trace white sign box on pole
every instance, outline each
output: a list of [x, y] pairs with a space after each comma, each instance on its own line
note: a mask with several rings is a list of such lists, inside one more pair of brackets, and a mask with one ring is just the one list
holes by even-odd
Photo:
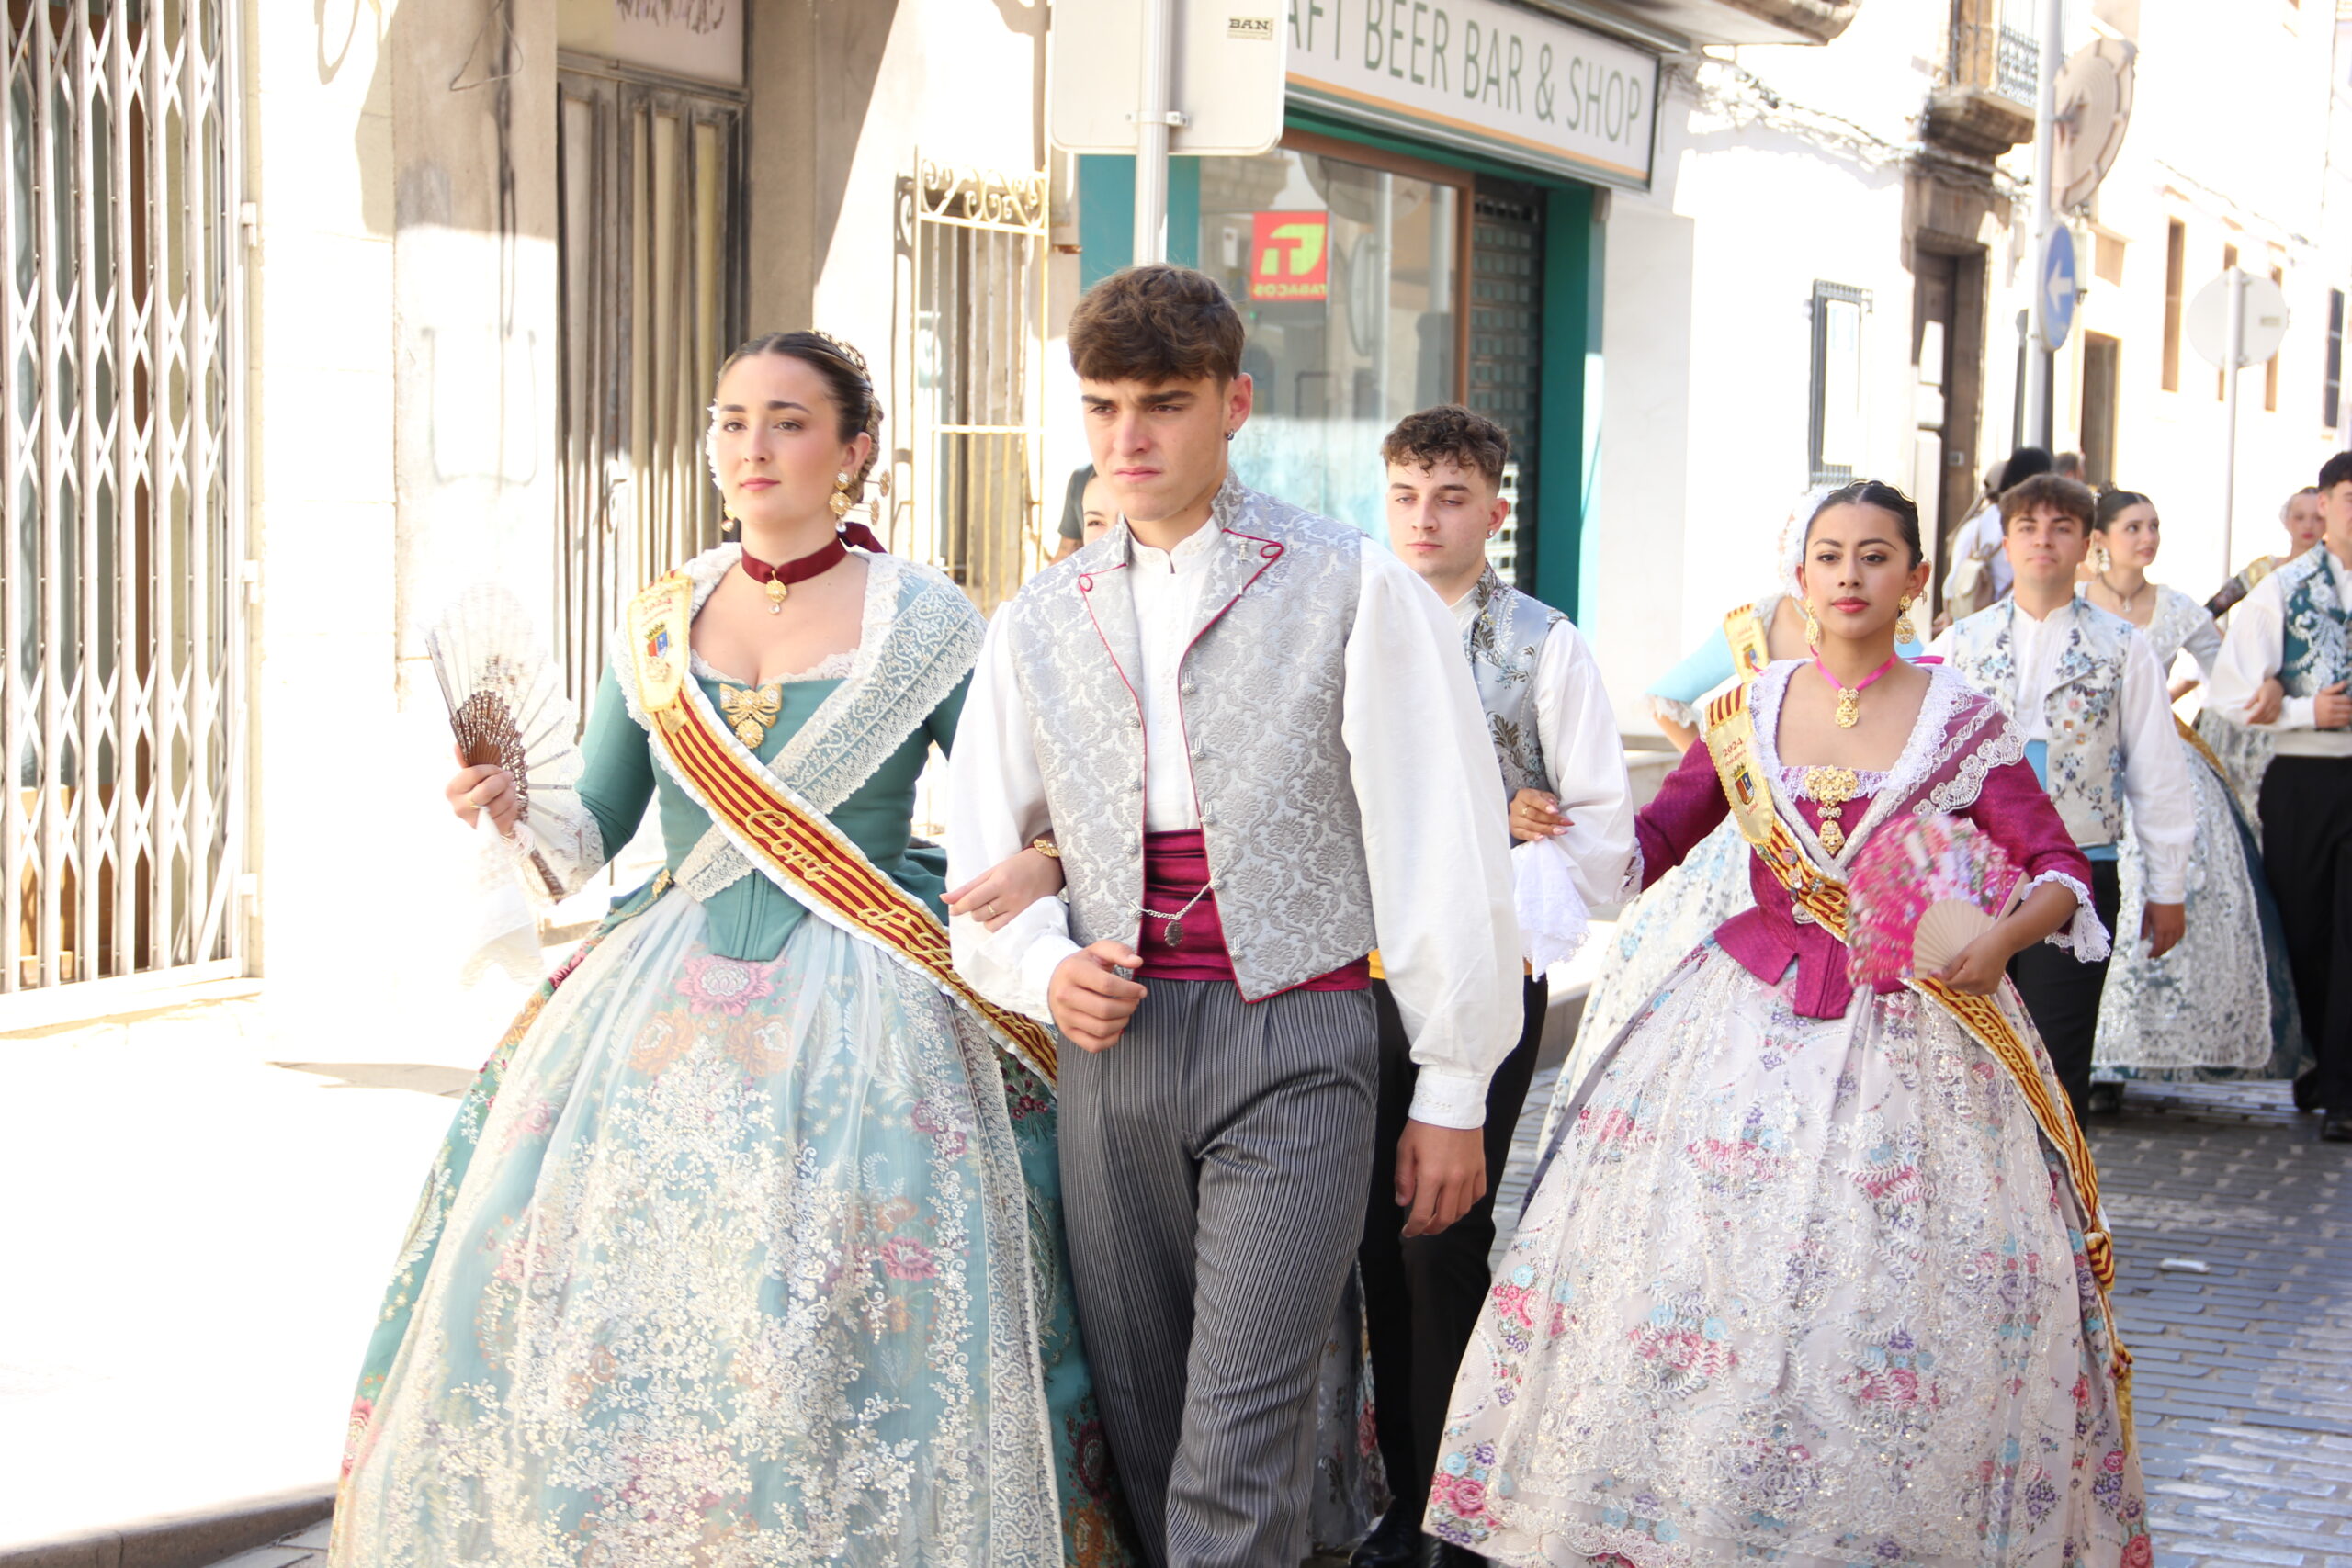
[[1651, 178], [1658, 61], [1650, 54], [1548, 17], [1496, 0], [1289, 0], [1289, 81], [1294, 97], [1340, 115], [1519, 164], [1536, 164], [1578, 179], [1645, 189]]
[[[1184, 156], [1247, 156], [1267, 152], [1279, 141], [1283, 130], [1286, 28], [1280, 13], [1287, 0], [1170, 0], [1175, 13], [1170, 107], [1183, 121], [1171, 129], [1169, 152]], [[1134, 0], [1066, 0], [1053, 7], [1048, 50], [1047, 131], [1055, 147], [1079, 153], [1134, 154], [1145, 7]]]

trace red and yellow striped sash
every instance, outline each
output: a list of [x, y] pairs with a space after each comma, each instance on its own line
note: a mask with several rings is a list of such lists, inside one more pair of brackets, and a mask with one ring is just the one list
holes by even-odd
[[1053, 1034], [1034, 1020], [998, 1006], [979, 995], [953, 967], [946, 931], [932, 912], [878, 868], [829, 819], [797, 801], [768, 769], [748, 765], [719, 736], [718, 726], [683, 675], [692, 612], [692, 583], [675, 573], [646, 589], [630, 604], [627, 620], [639, 701], [658, 749], [675, 774], [742, 850], [788, 890], [915, 968], [978, 1018], [1004, 1048], [1050, 1084], [1057, 1080], [1057, 1053]]

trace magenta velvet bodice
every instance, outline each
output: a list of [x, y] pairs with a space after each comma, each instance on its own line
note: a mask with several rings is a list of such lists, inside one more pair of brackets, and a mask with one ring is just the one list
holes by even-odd
[[[1939, 727], [1934, 751], [1923, 753], [1924, 769], [1898, 770], [1882, 787], [1907, 795], [1877, 819], [1914, 809], [1940, 809], [1973, 823], [1996, 840], [2029, 882], [2053, 874], [2068, 877], [2086, 896], [2092, 872], [2015, 740], [2015, 731], [1980, 699], [1946, 691], [1924, 704], [1920, 722]], [[1714, 935], [1718, 944], [1760, 981], [1775, 985], [1796, 964], [1792, 1006], [1802, 1017], [1841, 1017], [1854, 998], [1846, 945], [1798, 910], [1791, 894], [1751, 852], [1748, 867], [1756, 906], [1730, 919]], [[1710, 749], [1702, 742], [1693, 746], [1636, 820], [1645, 888], [1682, 859], [1730, 814]], [[1766, 700], [1753, 705], [1774, 805], [1782, 817], [1817, 830], [1822, 811], [1817, 801], [1793, 798], [1780, 778], [1776, 748], [1764, 727], [1776, 719], [1787, 671], [1777, 667], [1758, 680]], [[1827, 861], [1808, 844], [1823, 872], [1838, 879], [1864, 835], [1856, 832], [1876, 803], [1876, 791], [1846, 803], [1839, 820], [1850, 838], [1838, 860]], [[1900, 990], [1901, 982], [1886, 982], [1878, 990]]]

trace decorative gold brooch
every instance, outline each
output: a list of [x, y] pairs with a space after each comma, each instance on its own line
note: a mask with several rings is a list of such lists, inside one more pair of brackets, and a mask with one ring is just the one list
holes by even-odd
[[1848, 839], [1841, 823], [1842, 807], [1859, 795], [1859, 778], [1853, 770], [1841, 767], [1813, 767], [1804, 773], [1804, 790], [1821, 807], [1821, 822], [1816, 833], [1825, 850], [1833, 857], [1840, 853]]
[[756, 751], [765, 739], [768, 728], [775, 722], [781, 707], [780, 684], [773, 683], [764, 687], [750, 688], [721, 686], [721, 708], [738, 739], [747, 748]]

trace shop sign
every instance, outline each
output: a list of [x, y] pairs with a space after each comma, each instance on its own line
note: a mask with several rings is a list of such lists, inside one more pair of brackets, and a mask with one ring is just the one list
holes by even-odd
[[1321, 301], [1329, 297], [1328, 214], [1318, 211], [1262, 211], [1252, 214], [1251, 261], [1249, 293], [1251, 299], [1275, 301]]
[[1657, 62], [1656, 56], [1555, 19], [1496, 0], [1289, 0], [1288, 85], [1293, 98], [1352, 118], [1589, 180], [1645, 189], [1651, 177]]

